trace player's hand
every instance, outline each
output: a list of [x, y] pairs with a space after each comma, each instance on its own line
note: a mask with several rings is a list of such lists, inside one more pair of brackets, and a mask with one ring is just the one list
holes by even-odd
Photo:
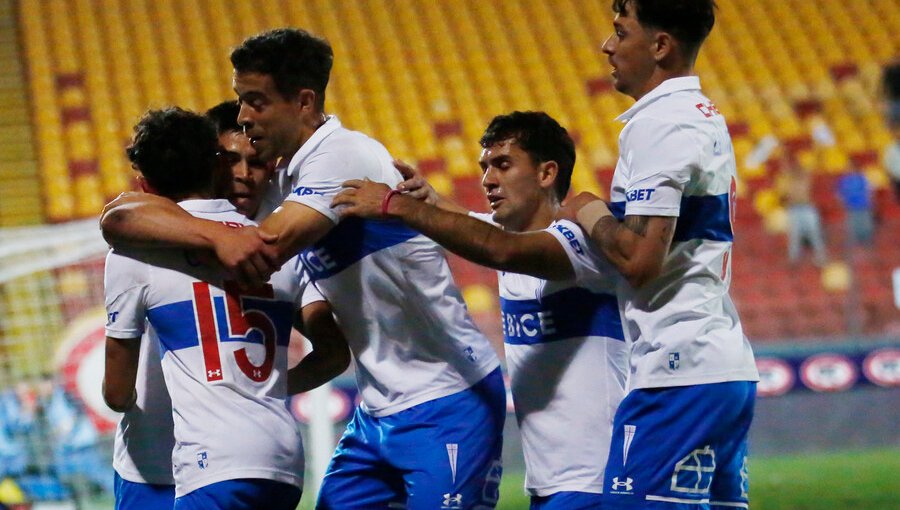
[[439, 195], [421, 174], [412, 166], [400, 160], [394, 160], [393, 164], [401, 174], [405, 180], [397, 185], [397, 189], [403, 191], [405, 195], [425, 202], [431, 205], [436, 205], [439, 199]]
[[331, 204], [331, 208], [338, 208], [339, 213], [342, 218], [352, 216], [364, 218], [382, 218], [382, 204], [386, 196], [391, 190], [387, 185], [368, 180], [352, 180], [342, 183], [343, 190], [335, 196]]
[[587, 204], [601, 199], [601, 198], [589, 192], [581, 192], [563, 203], [556, 216], [557, 219], [565, 219], [578, 224], [577, 215], [578, 211]]
[[272, 274], [281, 267], [275, 246], [278, 236], [264, 232], [255, 227], [247, 226], [240, 228], [229, 228], [216, 238], [214, 245], [216, 256], [228, 274], [244, 287], [253, 287], [268, 281]]

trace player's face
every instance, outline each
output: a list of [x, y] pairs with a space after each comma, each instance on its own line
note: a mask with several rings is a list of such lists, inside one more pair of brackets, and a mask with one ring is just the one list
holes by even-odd
[[608, 37], [602, 46], [602, 51], [608, 55], [608, 60], [613, 69], [612, 74], [614, 87], [620, 92], [638, 99], [645, 93], [645, 89], [652, 76], [656, 66], [653, 32], [644, 28], [633, 14], [633, 7], [629, 1], [621, 13], [617, 14], [614, 20], [614, 33]]
[[523, 231], [528, 229], [544, 197], [539, 178], [539, 165], [535, 164], [529, 154], [523, 150], [514, 140], [506, 140], [482, 150], [479, 163], [483, 171], [482, 185], [493, 212], [493, 219], [507, 230], [514, 231]]
[[275, 167], [259, 158], [256, 150], [250, 142], [249, 138], [242, 133], [231, 131], [219, 135], [219, 142], [222, 148], [220, 152], [224, 162], [230, 170], [231, 184], [227, 193], [227, 197], [240, 213], [250, 218], [255, 216], [262, 200]]
[[291, 157], [299, 148], [302, 125], [300, 107], [296, 101], [283, 97], [278, 91], [271, 75], [252, 72], [243, 73], [235, 71], [233, 77], [233, 87], [238, 96], [241, 107], [237, 121], [245, 128], [245, 132], [260, 158], [266, 161], [274, 161], [279, 157]]

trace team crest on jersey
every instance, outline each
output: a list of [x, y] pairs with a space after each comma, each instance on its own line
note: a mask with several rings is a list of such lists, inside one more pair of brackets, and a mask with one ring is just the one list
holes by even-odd
[[669, 353], [668, 361], [669, 363], [669, 368], [673, 370], [677, 370], [680, 366], [680, 354], [678, 351], [673, 353]]
[[207, 452], [203, 451], [205, 452], [199, 452], [197, 455], [197, 462], [200, 469], [204, 469], [209, 466]]

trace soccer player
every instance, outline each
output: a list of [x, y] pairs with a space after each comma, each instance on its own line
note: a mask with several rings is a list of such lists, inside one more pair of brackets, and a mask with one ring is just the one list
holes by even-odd
[[223, 181], [220, 194], [228, 199], [242, 215], [255, 221], [260, 221], [270, 214], [272, 209], [261, 207], [266, 196], [270, 181], [274, 173], [274, 161], [268, 162], [261, 159], [238, 123], [237, 118], [240, 108], [236, 101], [225, 101], [209, 109], [206, 114], [215, 124], [221, 149], [220, 157], [230, 169], [230, 173], [226, 172]]
[[[295, 508], [301, 496], [303, 452], [298, 430], [284, 403], [288, 387], [308, 384], [296, 370], [288, 377], [286, 348], [295, 310], [316, 294], [298, 282], [290, 266], [276, 272], [268, 283], [244, 290], [223, 278], [219, 270], [197, 263], [192, 255], [179, 249], [134, 252], [111, 252], [107, 260], [105, 281], [109, 322], [107, 329], [107, 364], [104, 382], [104, 398], [114, 410], [129, 410], [138, 398], [134, 385], [145, 319], [157, 334], [162, 368], [172, 402], [176, 446], [172, 455], [176, 492], [175, 509], [218, 509]], [[176, 108], [148, 112], [137, 125], [128, 156], [139, 173], [143, 188], [177, 202], [186, 210], [237, 229], [250, 223], [227, 200], [210, 200], [217, 163], [218, 140], [210, 120]], [[342, 340], [336, 328], [329, 332], [331, 339]]]
[[698, 508], [731, 509], [748, 507], [747, 434], [752, 418], [758, 376], [752, 352], [729, 294], [736, 165], [726, 122], [713, 103], [703, 95], [693, 69], [699, 49], [715, 23], [713, 0], [614, 0], [614, 32], [602, 46], [610, 61], [615, 89], [637, 100], [619, 119], [626, 123], [619, 139], [619, 158], [613, 179], [609, 205], [589, 194], [578, 195], [565, 207], [626, 280], [618, 290], [625, 334], [631, 348], [629, 391], [616, 413], [610, 456], [605, 477], [605, 508]]
[[619, 274], [587, 244], [580, 228], [566, 220], [555, 220], [561, 201], [568, 191], [575, 160], [575, 146], [565, 129], [544, 112], [516, 112], [495, 117], [480, 140], [484, 190], [494, 213], [473, 214], [439, 198], [422, 180], [410, 179], [403, 187], [439, 207], [393, 192], [384, 184], [355, 180], [334, 201], [344, 216], [380, 217], [384, 214], [399, 219], [469, 260], [498, 269], [503, 332], [513, 398], [521, 433], [526, 466], [526, 489], [531, 496], [533, 510], [567, 510], [600, 508], [605, 460], [608, 456], [613, 415], [624, 394], [627, 354], [614, 291]]
[[[153, 510], [173, 507], [175, 496], [175, 483], [172, 471], [172, 453], [175, 443], [173, 432], [172, 404], [165, 385], [158, 346], [159, 342], [152, 327], [146, 327], [140, 341], [138, 366], [135, 383], [135, 402], [128, 408], [109, 405], [113, 410], [124, 413], [116, 427], [113, 455], [115, 510]], [[109, 314], [107, 326], [111, 326], [118, 316]]]
[[497, 358], [487, 339], [475, 328], [438, 245], [399, 223], [349, 219], [342, 222], [329, 205], [345, 180], [367, 178], [394, 186], [402, 180], [385, 148], [375, 140], [342, 127], [337, 117], [324, 114], [324, 99], [334, 54], [327, 42], [298, 29], [278, 29], [252, 37], [233, 50], [234, 84], [241, 106], [239, 119], [261, 160], [281, 158], [284, 168], [276, 173], [269, 192], [285, 201], [257, 230], [231, 229], [192, 217], [165, 202], [146, 197], [129, 196], [107, 207], [102, 223], [108, 239], [115, 243], [153, 239], [181, 246], [213, 250], [223, 265], [242, 275], [244, 281], [265, 279], [273, 266], [299, 252], [303, 264], [333, 307], [356, 360], [356, 373], [362, 401], [337, 448], [320, 493], [318, 508], [352, 509], [404, 504], [410, 509], [445, 507], [494, 507], [501, 471], [502, 428], [505, 417], [505, 392]]

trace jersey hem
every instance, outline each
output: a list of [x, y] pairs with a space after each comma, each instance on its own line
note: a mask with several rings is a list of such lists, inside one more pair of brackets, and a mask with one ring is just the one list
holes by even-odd
[[634, 207], [628, 208], [626, 205], [625, 215], [648, 216], [659, 216], [676, 217], [680, 215], [680, 208], [664, 207], [666, 208], [638, 207]]
[[308, 207], [316, 211], [325, 216], [336, 225], [339, 223], [340, 219], [335, 210], [324, 206], [314, 200], [303, 200], [303, 197], [292, 198], [294, 195], [293, 189], [290, 195], [283, 201], [287, 202], [288, 201], [300, 204]]
[[470, 388], [481, 381], [500, 366], [499, 361], [495, 361], [481, 369], [481, 373], [475, 382], [467, 384], [463, 379], [460, 384], [456, 384], [450, 387], [444, 387], [424, 393], [418, 394], [398, 403], [376, 409], [372, 409], [363, 401], [361, 405], [362, 410], [371, 416], [381, 418], [389, 416], [423, 403], [435, 400], [461, 392]]
[[747, 370], [733, 373], [697, 376], [688, 376], [681, 378], [669, 376], [663, 378], [659, 377], [655, 377], [645, 378], [635, 377], [632, 384], [630, 384], [628, 390], [673, 387], [702, 385], [729, 382], [759, 382], [759, 377], [758, 372]]
[[154, 485], [175, 485], [174, 477], [161, 475], [159, 479], [152, 475], [150, 476], [142, 476], [138, 473], [129, 469], [122, 469], [114, 464], [113, 467], [114, 471], [124, 480], [132, 483], [136, 483]]
[[118, 330], [107, 328], [105, 330], [106, 336], [113, 338], [120, 339], [128, 339], [141, 337], [144, 331], [136, 330]]
[[175, 498], [187, 495], [194, 491], [215, 483], [231, 480], [244, 479], [262, 479], [285, 483], [298, 487], [302, 490], [303, 486], [303, 477], [292, 473], [262, 469], [241, 469], [239, 470], [231, 470], [217, 473], [201, 479], [196, 480], [188, 484], [176, 484]]
[[536, 487], [530, 487], [526, 485], [525, 489], [529, 496], [546, 497], [562, 492], [579, 492], [595, 494], [602, 494], [602, 480], [599, 486], [595, 483], [586, 485], [575, 483], [566, 483], [555, 485]]

